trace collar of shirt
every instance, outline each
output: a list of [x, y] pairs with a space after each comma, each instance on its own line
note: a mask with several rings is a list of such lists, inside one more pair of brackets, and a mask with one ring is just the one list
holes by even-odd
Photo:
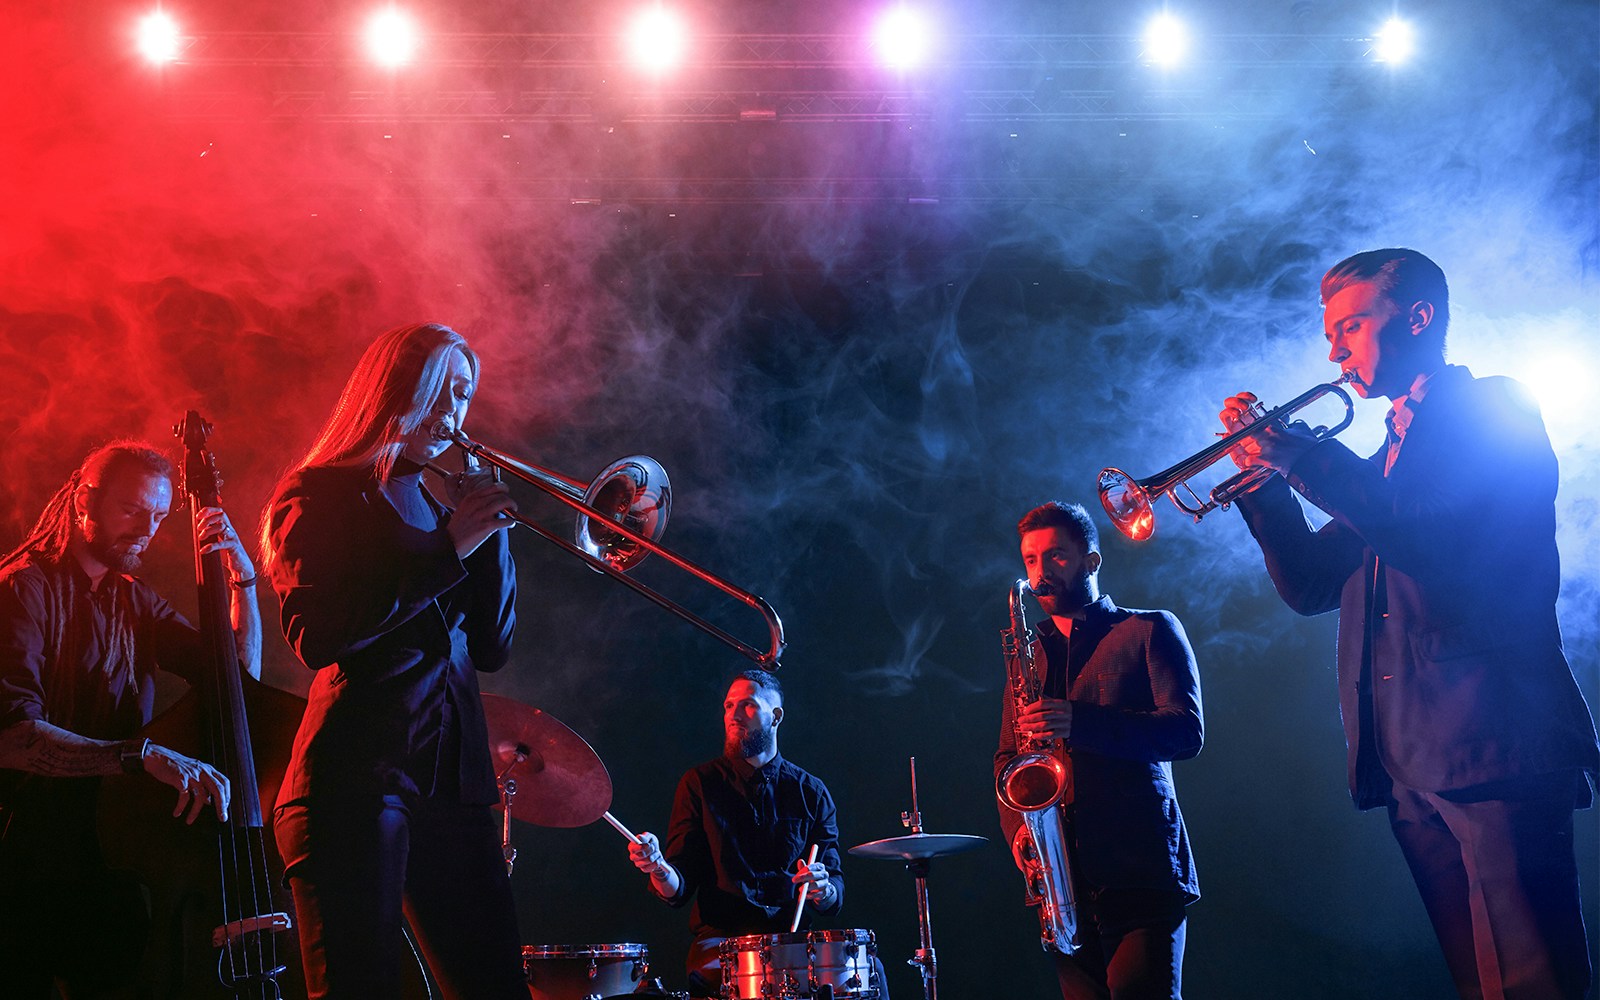
[[1415, 409], [1425, 398], [1431, 381], [1437, 373], [1429, 372], [1418, 375], [1405, 395], [1395, 399], [1386, 418], [1386, 422], [1395, 441], [1402, 441], [1415, 415]]
[[773, 758], [759, 768], [753, 767], [744, 757], [725, 757], [736, 779], [742, 787], [748, 788], [759, 772], [766, 783], [773, 784], [777, 782], [783, 759], [780, 754], [775, 754]]

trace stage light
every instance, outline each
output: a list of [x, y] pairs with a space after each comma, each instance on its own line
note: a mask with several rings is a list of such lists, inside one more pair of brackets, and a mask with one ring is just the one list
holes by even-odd
[[411, 62], [420, 46], [420, 30], [415, 20], [408, 14], [392, 5], [374, 13], [367, 23], [365, 38], [368, 52], [372, 59], [384, 67], [395, 68]]
[[682, 64], [688, 46], [688, 31], [682, 19], [675, 11], [656, 5], [641, 10], [629, 25], [625, 39], [628, 52], [635, 65], [652, 73], [664, 73]]
[[1403, 63], [1412, 56], [1415, 50], [1415, 35], [1412, 26], [1407, 22], [1397, 18], [1390, 18], [1379, 31], [1375, 40], [1374, 56], [1377, 61], [1392, 65]]
[[181, 48], [181, 40], [177, 23], [174, 19], [163, 11], [157, 10], [146, 15], [139, 21], [137, 29], [137, 48], [146, 59], [155, 64], [164, 64], [177, 59]]
[[1563, 351], [1559, 346], [1553, 346], [1535, 356], [1523, 357], [1516, 363], [1509, 363], [1505, 370], [1527, 386], [1539, 403], [1552, 436], [1566, 437], [1572, 428], [1582, 426], [1592, 430], [1596, 425], [1597, 408], [1594, 403], [1591, 388], [1595, 383], [1596, 368], [1593, 359], [1574, 347]]
[[1147, 24], [1143, 38], [1144, 44], [1143, 56], [1146, 61], [1165, 67], [1173, 66], [1182, 60], [1188, 49], [1188, 36], [1186, 28], [1181, 21], [1166, 12], [1156, 16]]
[[902, 72], [915, 68], [926, 61], [931, 50], [932, 32], [926, 17], [916, 10], [903, 6], [896, 6], [880, 14], [873, 31], [873, 46], [881, 62], [888, 68]]

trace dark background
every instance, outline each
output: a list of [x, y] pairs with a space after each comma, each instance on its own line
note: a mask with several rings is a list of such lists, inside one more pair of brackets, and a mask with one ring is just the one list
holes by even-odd
[[[431, 30], [421, 63], [394, 73], [368, 68], [355, 41], [365, 6], [301, 1], [168, 8], [187, 26], [183, 60], [154, 70], [130, 51], [136, 5], [90, 1], [0, 13], [0, 436], [7, 444], [0, 537], [9, 547], [90, 446], [125, 432], [160, 438], [188, 406], [212, 418], [231, 512], [247, 525], [320, 423], [363, 346], [388, 326], [427, 319], [457, 326], [486, 358], [469, 432], [521, 456], [582, 479], [622, 454], [653, 454], [676, 478], [672, 547], [772, 601], [789, 629], [782, 751], [831, 785], [847, 845], [901, 834], [913, 754], [927, 829], [997, 837], [990, 766], [998, 726], [1005, 589], [1019, 571], [1013, 526], [1022, 511], [1052, 496], [1093, 502], [1094, 473], [1106, 464], [1146, 476], [1210, 442], [1221, 398], [1243, 388], [1280, 402], [1333, 375], [1320, 332], [1315, 280], [1336, 259], [1371, 246], [1412, 245], [1437, 259], [1453, 281], [1452, 361], [1523, 378], [1539, 396], [1561, 464], [1562, 621], [1574, 672], [1595, 704], [1600, 580], [1596, 511], [1600, 11], [1591, 3], [1410, 4], [1422, 49], [1405, 67], [1374, 65], [1370, 39], [1389, 4], [1194, 3], [1194, 60], [1165, 72], [1139, 58], [1144, 4], [947, 3], [937, 10], [945, 45], [931, 69], [898, 77], [874, 70], [858, 45], [871, 9], [840, 4], [704, 3], [688, 7], [703, 40], [682, 73], [650, 82], [614, 52], [624, 5], [436, 4], [414, 8]], [[1191, 910], [1186, 994], [1194, 998], [1448, 997], [1449, 982], [1384, 818], [1349, 807], [1333, 682], [1334, 617], [1298, 620], [1272, 594], [1253, 544], [1231, 512], [1193, 526], [1162, 501], [1155, 540], [1135, 548], [1105, 526], [1103, 586], [1120, 604], [1176, 611], [1197, 647], [1207, 708], [1206, 751], [1175, 768], [1205, 895]], [[719, 698], [741, 658], [522, 532], [513, 535], [522, 589], [516, 661], [485, 688], [545, 709], [587, 737], [611, 770], [615, 814], [636, 829], [662, 829], [678, 775], [719, 751]], [[559, 831], [517, 825], [515, 886], [526, 943], [645, 942], [669, 986], [678, 982], [687, 919], [653, 901], [608, 826]], [[1005, 849], [936, 861], [930, 888], [942, 986], [947, 997], [1052, 996], [1054, 985]], [[843, 925], [874, 930], [897, 996], [917, 996], [913, 883], [894, 863], [850, 859]], [[757, 643], [761, 623], [653, 560], [637, 574]], [[183, 532], [168, 530], [148, 576], [186, 604]], [[1597, 926], [1596, 813], [1580, 813], [1578, 841], [1592, 939]], [[264, 667], [271, 683], [302, 692], [310, 680], [273, 633]], [[1362, 451], [1380, 440], [1382, 404], [1362, 403], [1346, 440]], [[523, 508], [566, 516], [533, 494]]]

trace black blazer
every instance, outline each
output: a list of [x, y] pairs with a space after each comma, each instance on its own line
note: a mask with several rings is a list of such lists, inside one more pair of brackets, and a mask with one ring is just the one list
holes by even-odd
[[1447, 366], [1429, 380], [1388, 477], [1383, 474], [1387, 447], [1364, 460], [1333, 439], [1314, 445], [1291, 469], [1287, 482], [1334, 519], [1313, 533], [1285, 481], [1277, 477], [1238, 503], [1281, 598], [1299, 614], [1312, 615], [1339, 608], [1338, 673], [1352, 796], [1363, 809], [1381, 805], [1387, 789], [1359, 769], [1362, 664], [1370, 664], [1374, 745], [1385, 772], [1419, 791], [1444, 791], [1567, 769], [1594, 772], [1600, 761], [1593, 722], [1564, 656], [1555, 610], [1560, 574], [1553, 513], [1559, 469], [1536, 405], [1520, 384], [1502, 377], [1475, 379], [1465, 367]]
[[269, 525], [279, 557], [273, 568], [273, 586], [281, 600], [281, 630], [304, 665], [317, 671], [277, 804], [330, 795], [436, 794], [436, 790], [459, 791], [460, 802], [490, 804], [497, 796], [476, 672], [498, 670], [507, 662], [514, 626], [515, 578], [504, 532], [496, 532], [465, 560], [459, 559], [443, 526], [428, 532], [407, 525], [366, 469], [323, 467], [306, 469], [291, 479], [272, 502]]
[[[1203, 720], [1197, 663], [1181, 624], [1170, 612], [1123, 609], [1103, 596], [1073, 628], [1069, 657], [1076, 672], [1069, 685], [1065, 641], [1049, 618], [1038, 623], [1039, 643], [1049, 651], [1045, 695], [1073, 701], [1072, 734], [1065, 758], [1072, 784], [1068, 794], [1073, 839], [1071, 860], [1078, 875], [1097, 888], [1172, 890], [1199, 899], [1196, 872], [1171, 773], [1171, 761], [1195, 757], [1203, 745]], [[1003, 701], [1000, 741], [994, 760], [996, 778], [1015, 754], [1014, 708], [1009, 686]], [[1000, 819], [1009, 844], [1021, 822], [1021, 815], [1000, 805]]]

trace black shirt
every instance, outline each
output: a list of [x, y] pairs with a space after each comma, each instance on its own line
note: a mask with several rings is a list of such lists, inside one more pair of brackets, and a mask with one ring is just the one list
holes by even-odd
[[[0, 574], [0, 728], [39, 719], [86, 738], [114, 740], [132, 736], [152, 716], [154, 699], [153, 673], [158, 666], [194, 681], [203, 654], [198, 634], [170, 605], [139, 579], [108, 571], [95, 591], [77, 560], [69, 556], [56, 566], [26, 559]], [[49, 777], [0, 768], [0, 880], [69, 878], [100, 864], [94, 822], [98, 777]]]
[[[694, 896], [691, 927], [697, 938], [788, 931], [798, 893], [791, 880], [797, 860], [804, 859], [813, 843], [836, 891], [823, 913], [836, 913], [844, 901], [836, 813], [831, 795], [821, 781], [778, 755], [758, 770], [742, 759], [723, 756], [691, 769], [678, 783], [664, 855], [684, 881], [672, 905], [682, 905]], [[801, 928], [809, 926], [811, 915], [817, 908], [807, 903]]]

